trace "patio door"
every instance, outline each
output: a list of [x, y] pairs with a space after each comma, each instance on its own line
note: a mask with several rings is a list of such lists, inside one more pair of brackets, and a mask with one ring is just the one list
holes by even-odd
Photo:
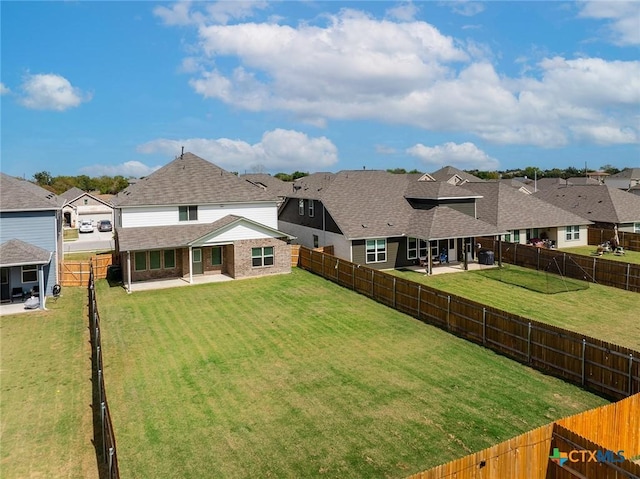
[[0, 301], [10, 301], [9, 284], [9, 268], [0, 268]]
[[202, 252], [202, 248], [194, 248], [192, 251], [192, 274], [203, 274]]

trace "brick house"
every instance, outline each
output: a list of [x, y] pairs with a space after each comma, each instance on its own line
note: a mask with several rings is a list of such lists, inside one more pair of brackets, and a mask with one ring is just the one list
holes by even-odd
[[162, 168], [125, 189], [114, 199], [116, 247], [119, 254], [125, 283], [130, 292], [132, 282], [172, 278], [181, 278], [190, 283], [199, 275], [224, 274], [234, 278], [242, 278], [290, 272], [291, 264], [290, 235], [277, 230], [277, 198], [259, 187], [191, 153], [185, 153]]

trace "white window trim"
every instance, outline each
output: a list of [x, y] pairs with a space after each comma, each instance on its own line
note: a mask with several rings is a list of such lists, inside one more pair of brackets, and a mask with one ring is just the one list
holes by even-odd
[[[198, 206], [196, 205], [184, 205], [178, 207], [178, 218], [179, 222], [193, 222], [198, 221]], [[180, 212], [181, 208], [186, 208], [186, 212], [187, 218], [183, 220], [184, 219], [180, 219]], [[195, 218], [191, 219], [191, 214], [192, 208], [195, 212]]]
[[308, 208], [309, 217], [314, 217], [314, 203], [313, 199], [310, 199]]
[[[387, 261], [387, 242], [386, 238], [379, 238], [377, 239], [365, 240], [365, 256], [366, 264], [379, 263], [383, 263]], [[373, 253], [370, 253], [369, 246], [370, 241], [374, 241], [374, 246]], [[374, 254], [375, 258], [375, 261], [369, 261], [369, 254]], [[382, 242], [383, 248], [379, 248], [379, 242]], [[384, 255], [384, 259], [380, 259], [380, 255]]]
[[[407, 259], [411, 260], [412, 259], [417, 259], [418, 257], [418, 247], [419, 241], [417, 238], [409, 237], [407, 239]], [[414, 247], [410, 246], [411, 242], [414, 242]]]
[[[38, 266], [36, 265], [25, 265], [21, 267], [21, 279], [23, 284], [34, 283], [38, 283]], [[27, 272], [31, 272], [35, 271], [35, 280], [31, 281], [25, 281], [24, 275], [25, 271]]]
[[566, 226], [565, 231], [565, 240], [568, 241], [576, 241], [580, 240], [580, 227], [577, 225], [569, 225], [571, 226]]
[[[275, 266], [275, 246], [265, 246], [263, 247], [253, 247], [251, 252], [252, 268], [260, 268], [271, 267]], [[253, 256], [253, 249], [260, 249], [261, 251], [260, 256]], [[253, 265], [253, 260], [256, 258], [260, 258], [262, 264], [258, 265]], [[272, 258], [272, 264], [265, 265], [265, 258]], [[271, 248], [272, 254], [265, 254], [265, 248]]]
[[304, 216], [304, 210], [305, 212], [304, 203], [304, 199], [299, 199], [298, 204], [299, 214], [300, 216]]

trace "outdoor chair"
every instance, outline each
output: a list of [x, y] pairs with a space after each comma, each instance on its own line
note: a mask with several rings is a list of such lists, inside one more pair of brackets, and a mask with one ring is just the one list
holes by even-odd
[[11, 300], [13, 303], [14, 299], [18, 299], [21, 301], [23, 301], [25, 297], [24, 290], [20, 287], [16, 287], [18, 288], [13, 288], [11, 294]]
[[31, 296], [34, 297], [39, 297], [39, 286], [35, 285], [37, 286], [33, 286], [31, 290]]

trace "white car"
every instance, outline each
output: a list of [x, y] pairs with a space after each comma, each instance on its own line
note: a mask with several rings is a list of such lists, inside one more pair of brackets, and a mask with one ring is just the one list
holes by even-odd
[[94, 228], [91, 220], [82, 220], [79, 227], [79, 232], [82, 233], [92, 233], [94, 230]]

